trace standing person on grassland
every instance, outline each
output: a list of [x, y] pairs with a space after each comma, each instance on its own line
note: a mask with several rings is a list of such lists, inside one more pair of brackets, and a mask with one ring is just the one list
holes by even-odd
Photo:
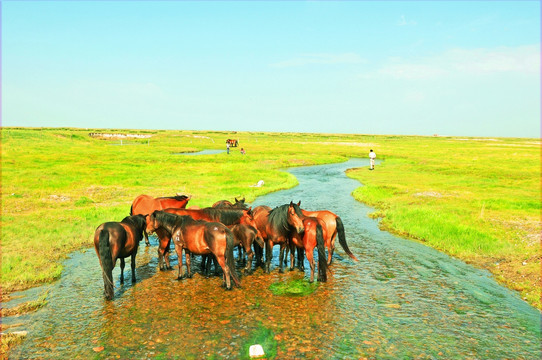
[[229, 154], [230, 146], [230, 144], [231, 143], [227, 142], [227, 147], [226, 145], [227, 149], [227, 154]]
[[371, 148], [369, 155], [370, 161], [370, 170], [374, 170], [374, 167], [376, 155]]

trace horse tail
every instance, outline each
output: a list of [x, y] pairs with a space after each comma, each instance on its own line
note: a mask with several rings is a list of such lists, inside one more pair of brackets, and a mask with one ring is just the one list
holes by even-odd
[[316, 235], [318, 255], [318, 281], [323, 282], [327, 282], [327, 261], [325, 251], [325, 245], [323, 237], [323, 231], [321, 225], [317, 223], [316, 230]]
[[133, 205], [132, 203], [130, 210], [130, 216], [133, 216], [134, 215], [133, 210]]
[[102, 269], [102, 273], [104, 282], [104, 290], [106, 299], [111, 300], [114, 294], [114, 285], [112, 279], [112, 271], [114, 266], [112, 256], [109, 240], [109, 232], [104, 229], [100, 231], [99, 240], [99, 251]]
[[336, 218], [336, 226], [340, 244], [343, 249], [347, 254], [347, 255], [355, 261], [359, 261], [358, 260], [353, 254], [350, 250], [347, 244], [345, 236], [344, 226], [342, 221], [340, 217], [338, 215]]
[[236, 286], [240, 286], [240, 281], [236, 271], [234, 255], [233, 251], [234, 249], [234, 237], [233, 232], [226, 228], [226, 247], [225, 256], [226, 264], [230, 271], [231, 277], [234, 282]]

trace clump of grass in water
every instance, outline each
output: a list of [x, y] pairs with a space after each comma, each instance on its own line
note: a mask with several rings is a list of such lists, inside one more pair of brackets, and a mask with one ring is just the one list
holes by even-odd
[[319, 283], [318, 282], [310, 283], [303, 279], [297, 279], [284, 282], [280, 282], [271, 284], [269, 288], [271, 292], [275, 295], [292, 296], [304, 296], [312, 294], [317, 288]]

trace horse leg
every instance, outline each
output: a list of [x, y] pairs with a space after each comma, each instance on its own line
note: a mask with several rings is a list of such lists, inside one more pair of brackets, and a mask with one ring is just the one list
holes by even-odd
[[285, 250], [286, 246], [283, 245], [285, 244], [280, 244], [279, 261], [279, 273], [283, 273], [284, 272], [283, 267], [284, 266]]
[[292, 271], [294, 270], [294, 262], [295, 246], [292, 242], [290, 245], [290, 266], [289, 270]]
[[337, 233], [336, 231], [332, 237], [331, 237], [328, 248], [328, 253], [327, 264], [330, 265], [331, 265], [332, 261], [332, 256], [334, 252], [335, 246], [334, 246], [337, 235]]
[[314, 254], [313, 256], [314, 249], [307, 248], [305, 252], [306, 252], [306, 256], [310, 266], [311, 272], [310, 279], [310, 283], [314, 282], [315, 265], [314, 260]]
[[265, 257], [266, 255], [265, 266], [265, 271], [266, 273], [270, 273], [270, 267], [271, 263], [273, 246], [273, 242], [270, 240], [269, 239], [266, 243], [266, 250]]
[[288, 253], [290, 252], [290, 248], [289, 247], [285, 247], [284, 252], [284, 265], [287, 265], [287, 261]]
[[252, 263], [254, 252], [253, 254], [252, 248], [250, 243], [246, 244], [245, 243], [245, 247], [243, 250], [246, 252], [247, 256], [247, 262], [245, 267], [244, 270], [245, 273], [248, 274], [252, 273]]
[[175, 248], [178, 258], [178, 273], [177, 280], [181, 280], [183, 278], [182, 275], [182, 247], [179, 245], [175, 244]]
[[146, 229], [143, 229], [143, 231], [145, 238], [145, 242], [146, 246], [150, 246], [150, 241], [149, 243], [148, 235]]
[[119, 259], [121, 260], [120, 266], [121, 268], [120, 283], [123, 284], [124, 282], [124, 278], [123, 274], [125, 266], [125, 259], [123, 258]]
[[297, 252], [298, 268], [300, 271], [304, 271], [304, 248], [297, 248]]
[[191, 267], [191, 259], [190, 254], [185, 248], [185, 257], [187, 269], [187, 276], [188, 278], [192, 278]]
[[215, 256], [216, 259], [218, 263], [223, 270], [223, 277], [226, 287], [227, 291], [232, 289], [231, 284], [230, 274], [230, 270], [226, 263], [225, 257], [223, 256]]
[[136, 256], [136, 252], [134, 252], [131, 256], [131, 261], [132, 279], [132, 284], [136, 283], [136, 277], [135, 273], [136, 261], [135, 263]]

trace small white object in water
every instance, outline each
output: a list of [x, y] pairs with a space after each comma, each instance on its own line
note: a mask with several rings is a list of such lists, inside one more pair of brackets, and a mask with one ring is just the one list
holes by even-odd
[[261, 345], [257, 344], [255, 345], [250, 346], [249, 350], [249, 354], [250, 358], [256, 358], [265, 356], [265, 354]]

